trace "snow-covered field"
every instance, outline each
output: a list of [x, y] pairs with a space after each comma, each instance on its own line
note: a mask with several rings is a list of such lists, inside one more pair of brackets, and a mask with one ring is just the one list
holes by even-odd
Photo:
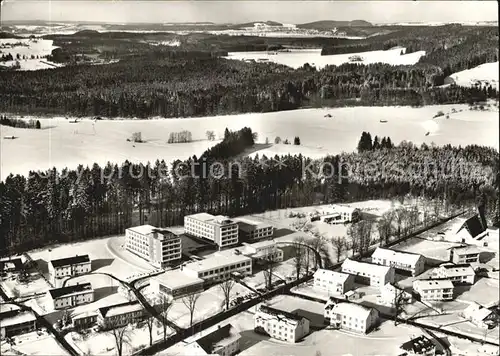
[[499, 76], [499, 61], [496, 62], [483, 64], [471, 69], [466, 70], [454, 73], [450, 77], [457, 85], [461, 86], [470, 87], [475, 86], [477, 82], [483, 86], [491, 85], [494, 88], [498, 88]]
[[401, 55], [401, 52], [405, 53], [406, 48], [397, 48], [384, 51], [375, 51], [333, 55], [321, 56], [321, 49], [304, 49], [290, 50], [290, 52], [269, 52], [265, 51], [251, 52], [230, 52], [226, 58], [237, 60], [252, 60], [259, 61], [263, 60], [288, 66], [294, 68], [298, 68], [307, 63], [320, 69], [328, 65], [339, 65], [350, 62], [350, 57], [355, 56], [359, 56], [363, 58], [363, 64], [381, 63], [385, 63], [393, 65], [412, 65], [418, 62], [421, 57], [425, 55], [425, 51], [420, 51], [408, 54]]
[[33, 355], [60, 356], [69, 355], [57, 342], [54, 337], [46, 332], [41, 333], [38, 336], [37, 332], [32, 332], [30, 333], [21, 335], [14, 337], [16, 345], [12, 347], [6, 343], [2, 341], [0, 354], [4, 356], [9, 355]]
[[[213, 130], [218, 138], [222, 137], [225, 129], [237, 130], [247, 126], [259, 135], [258, 142], [263, 143], [268, 138], [273, 143], [276, 136], [293, 141], [294, 136], [300, 136], [301, 147], [278, 145], [267, 148], [261, 152], [270, 155], [276, 153], [302, 153], [318, 157], [327, 153], [334, 154], [355, 150], [362, 132], [367, 131], [374, 136], [390, 136], [393, 142], [398, 143], [403, 140], [411, 141], [418, 145], [426, 143], [461, 145], [474, 144], [498, 147], [498, 111], [470, 111], [467, 105], [438, 105], [419, 108], [403, 107], [359, 107], [326, 109], [307, 109], [270, 113], [257, 113], [200, 118], [137, 120], [105, 120], [99, 121], [85, 120], [73, 125], [63, 118], [40, 119], [43, 130], [32, 130], [0, 126], [0, 178], [3, 179], [11, 173], [28, 174], [30, 170], [44, 170], [54, 167], [76, 168], [79, 164], [90, 165], [96, 162], [103, 166], [106, 162], [121, 163], [127, 159], [133, 162], [143, 162], [164, 159], [167, 163], [177, 159], [185, 159], [195, 154], [200, 155], [204, 150], [219, 142], [206, 140], [206, 130]], [[169, 133], [190, 130], [195, 141], [183, 144], [166, 144]], [[136, 131], [142, 132], [142, 138], [147, 142], [135, 144], [125, 141]], [[450, 118], [432, 118], [438, 111], [451, 112], [452, 107], [459, 112], [450, 114]], [[3, 138], [11, 135], [17, 136], [13, 140]], [[328, 112], [333, 118], [324, 118]], [[388, 123], [379, 123], [384, 118]]]
[[[11, 54], [14, 58], [12, 61], [0, 62], [0, 65], [7, 66], [9, 67], [15, 65], [18, 54], [20, 57], [19, 62], [20, 66], [20, 70], [37, 70], [57, 67], [58, 65], [47, 61], [44, 56], [51, 54], [52, 50], [56, 48], [53, 44], [53, 40], [35, 39], [15, 39], [12, 38], [8, 39], [0, 39], [0, 56]], [[37, 56], [40, 58], [32, 58], [32, 56]]]

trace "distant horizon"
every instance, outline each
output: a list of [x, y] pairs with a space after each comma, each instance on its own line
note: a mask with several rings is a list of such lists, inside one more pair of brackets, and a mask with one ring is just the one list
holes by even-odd
[[271, 21], [287, 24], [300, 24], [319, 21], [347, 21], [362, 20], [375, 24], [408, 23], [459, 23], [482, 22], [498, 22], [498, 3], [494, 1], [413, 1], [409, 0], [361, 1], [285, 1], [201, 1], [197, 0], [181, 1], [165, 1], [103, 0], [99, 1], [89, 0], [80, 1], [70, 0], [4, 0], [2, 7], [2, 23], [39, 21], [44, 22], [69, 22], [109, 24], [162, 24], [211, 23], [219, 25]]

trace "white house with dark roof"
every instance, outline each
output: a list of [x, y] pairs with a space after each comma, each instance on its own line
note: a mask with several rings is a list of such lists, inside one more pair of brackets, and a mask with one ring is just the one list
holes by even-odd
[[449, 258], [452, 263], [457, 264], [461, 264], [480, 263], [480, 258], [481, 250], [477, 246], [469, 245], [465, 245], [461, 246], [457, 246], [449, 248]]
[[454, 293], [454, 286], [452, 282], [448, 279], [427, 279], [423, 280], [417, 280], [413, 282], [413, 287], [414, 291], [420, 295], [421, 300], [425, 300], [432, 301], [432, 300], [439, 301], [452, 300]]
[[52, 303], [55, 310], [62, 309], [71, 308], [76, 306], [90, 303], [94, 301], [94, 291], [92, 287], [91, 283], [83, 283], [49, 290], [48, 294], [51, 299]]
[[424, 272], [425, 268], [425, 259], [422, 255], [410, 253], [396, 251], [379, 247], [377, 247], [371, 257], [371, 262], [377, 264], [392, 267], [397, 270], [410, 272], [412, 276], [416, 276]]
[[126, 325], [135, 322], [137, 322], [143, 319], [145, 315], [145, 311], [141, 303], [137, 300], [135, 301], [127, 302], [111, 305], [104, 307], [98, 308], [98, 324], [104, 329], [113, 328]]
[[323, 269], [318, 269], [314, 274], [314, 281], [313, 288], [317, 290], [326, 292], [330, 295], [342, 295], [350, 290], [354, 289], [354, 285], [355, 277], [351, 274], [339, 272]]
[[379, 318], [379, 314], [376, 309], [370, 308], [357, 304], [345, 302], [336, 303], [331, 299], [325, 306], [324, 315], [326, 323], [337, 328], [353, 331], [359, 333], [368, 333], [378, 322]]
[[90, 273], [92, 269], [91, 266], [91, 261], [89, 255], [85, 254], [86, 255], [78, 255], [59, 259], [51, 260], [48, 264], [49, 275], [52, 282], [55, 283], [59, 280], [88, 273]]
[[310, 321], [306, 318], [299, 316], [295, 314], [270, 307], [266, 305], [261, 304], [254, 316], [254, 331], [266, 334], [273, 338], [290, 343], [295, 343], [300, 340], [309, 333], [310, 325]]
[[395, 278], [395, 273], [394, 268], [386, 266], [364, 262], [355, 261], [348, 258], [343, 262], [342, 267], [342, 272], [354, 275], [358, 283], [363, 283], [372, 286], [382, 287], [388, 283], [393, 283]]
[[433, 275], [437, 278], [443, 278], [451, 280], [455, 284], [474, 284], [475, 280], [475, 272], [470, 264], [463, 264], [457, 265], [449, 263], [441, 265], [433, 270]]
[[200, 337], [196, 340], [187, 344], [184, 349], [185, 354], [191, 356], [219, 355], [220, 356], [232, 356], [236, 354], [240, 351], [240, 342], [241, 336], [231, 324], [227, 324], [222, 326], [207, 334]]
[[181, 236], [168, 229], [163, 229], [148, 225], [141, 225], [143, 226], [132, 227], [125, 230], [125, 246], [128, 251], [144, 259], [155, 267], [161, 268], [180, 260], [182, 256], [182, 245]]

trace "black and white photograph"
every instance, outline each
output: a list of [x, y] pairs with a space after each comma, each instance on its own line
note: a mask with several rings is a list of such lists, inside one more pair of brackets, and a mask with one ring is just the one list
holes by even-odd
[[67, 0], [0, 0], [0, 354], [12, 356], [437, 356], [500, 356], [499, 36], [498, 1], [364, 0], [337, 1]]

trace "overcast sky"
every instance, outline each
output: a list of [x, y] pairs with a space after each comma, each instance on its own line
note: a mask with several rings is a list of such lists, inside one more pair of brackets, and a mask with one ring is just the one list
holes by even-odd
[[239, 0], [227, 1], [162, 1], [102, 0], [98, 1], [84, 0], [77, 1], [71, 0], [50, 1], [46, 0], [5, 0], [2, 9], [2, 17], [3, 21], [16, 20], [81, 21], [112, 22], [118, 23], [135, 22], [202, 22], [235, 23], [270, 20], [287, 23], [302, 23], [323, 20], [347, 20], [362, 19], [375, 23], [398, 22], [429, 22], [498, 21], [497, 1], [397, 1], [393, 0], [377, 1], [243, 1]]

